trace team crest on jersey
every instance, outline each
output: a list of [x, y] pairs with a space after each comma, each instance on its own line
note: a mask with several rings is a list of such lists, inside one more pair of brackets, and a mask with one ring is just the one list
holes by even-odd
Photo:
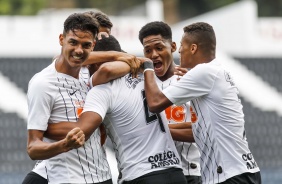
[[131, 74], [129, 74], [125, 76], [125, 81], [128, 88], [133, 88], [134, 90], [138, 83], [139, 83], [143, 80], [144, 80], [142, 76], [142, 79], [140, 75], [139, 74], [137, 78], [133, 78]]

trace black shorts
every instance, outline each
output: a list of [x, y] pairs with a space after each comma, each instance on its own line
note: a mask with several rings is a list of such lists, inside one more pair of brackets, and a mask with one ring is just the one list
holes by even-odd
[[232, 177], [221, 183], [219, 184], [261, 184], [261, 177], [260, 172], [255, 172], [257, 173], [245, 173], [238, 175]]
[[99, 184], [113, 184], [112, 179], [108, 179], [110, 180], [105, 180], [107, 181], [96, 183]]
[[[44, 178], [36, 173], [31, 171], [31, 172], [27, 174], [27, 175], [23, 181], [22, 184], [48, 184], [48, 180]], [[99, 184], [113, 184], [112, 179], [108, 179], [110, 180], [105, 180], [107, 181], [96, 183]]]
[[162, 171], [157, 171], [149, 173], [130, 181], [124, 181], [123, 184], [185, 184], [187, 183], [184, 175], [182, 171], [182, 169], [174, 168], [169, 168], [171, 169], [160, 170]]
[[202, 184], [201, 176], [194, 176], [186, 175], [185, 177], [187, 181], [187, 184]]
[[48, 183], [47, 179], [44, 178], [36, 173], [31, 171], [31, 172], [27, 174], [27, 175], [24, 179], [22, 183], [23, 184], [48, 184]]
[[[112, 179], [108, 179], [110, 180], [102, 181], [104, 182], [94, 183], [97, 184], [113, 184]], [[93, 183], [88, 183], [91, 184], [95, 184]]]

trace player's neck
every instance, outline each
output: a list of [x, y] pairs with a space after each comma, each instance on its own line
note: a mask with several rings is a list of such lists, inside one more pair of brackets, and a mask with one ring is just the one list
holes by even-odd
[[166, 73], [162, 76], [157, 76], [159, 80], [164, 81], [165, 81], [173, 76], [174, 74], [176, 63], [175, 65], [174, 60], [169, 67]]
[[79, 72], [81, 68], [81, 66], [73, 67], [72, 67], [66, 62], [64, 60], [62, 56], [60, 56], [55, 62], [55, 67], [57, 71], [57, 72], [61, 73], [66, 74], [73, 77], [78, 79], [79, 77]]

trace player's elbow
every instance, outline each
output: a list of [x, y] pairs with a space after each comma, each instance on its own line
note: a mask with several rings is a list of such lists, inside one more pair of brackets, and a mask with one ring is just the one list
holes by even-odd
[[35, 160], [40, 160], [39, 157], [38, 159], [34, 151], [32, 146], [28, 145], [27, 148], [27, 152], [30, 158], [30, 159]]
[[151, 105], [148, 104], [149, 111], [153, 113], [160, 113], [162, 111], [161, 107], [157, 104], [156, 103], [152, 103]]
[[113, 69], [111, 65], [107, 63], [103, 63], [99, 68], [97, 72], [99, 72], [99, 74], [105, 76], [106, 78], [110, 78], [111, 74], [111, 73]]

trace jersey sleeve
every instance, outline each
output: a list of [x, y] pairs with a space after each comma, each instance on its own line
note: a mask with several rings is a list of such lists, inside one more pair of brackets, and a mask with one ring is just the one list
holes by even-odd
[[30, 129], [40, 130], [44, 131], [47, 129], [48, 123], [54, 102], [54, 99], [52, 90], [49, 84], [39, 77], [35, 77], [30, 81], [27, 94], [28, 106], [28, 119], [27, 128]]
[[109, 83], [105, 84], [99, 85], [93, 87], [88, 93], [86, 99], [83, 110], [83, 112], [94, 112], [99, 114], [102, 117], [103, 121], [106, 114], [109, 110], [110, 109], [111, 95], [111, 88]]
[[178, 81], [171, 84], [170, 86], [163, 90], [163, 94], [173, 103], [177, 105], [180, 105], [185, 103], [198, 97], [203, 96], [209, 93], [213, 86], [216, 78], [215, 71], [211, 69], [211, 68], [204, 64], [195, 67], [188, 72]]

